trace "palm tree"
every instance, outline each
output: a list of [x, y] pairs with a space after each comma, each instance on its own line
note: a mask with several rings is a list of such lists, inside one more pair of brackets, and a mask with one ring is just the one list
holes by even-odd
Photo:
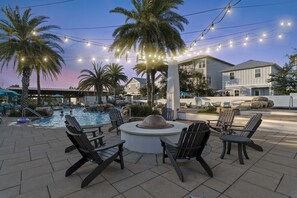
[[44, 78], [45, 79], [49, 78], [52, 80], [53, 78], [57, 79], [58, 75], [59, 74], [60, 74], [62, 68], [61, 63], [62, 61], [64, 64], [64, 61], [62, 57], [58, 54], [54, 52], [48, 51], [46, 54], [46, 56], [43, 56], [38, 59], [37, 60], [34, 68], [36, 72], [37, 80], [37, 105], [39, 105], [41, 104], [41, 100], [40, 95], [41, 93], [40, 78], [41, 72]]
[[0, 55], [1, 69], [12, 61], [14, 68], [22, 75], [22, 91], [21, 104], [22, 108], [28, 107], [28, 90], [30, 82], [30, 77], [35, 65], [41, 62], [41, 57], [47, 56], [47, 53], [53, 54], [59, 58], [51, 62], [54, 64], [60, 65], [63, 60], [59, 55], [59, 53], [63, 53], [63, 50], [58, 43], [63, 41], [59, 37], [53, 34], [47, 33], [50, 30], [54, 28], [59, 28], [58, 26], [50, 25], [40, 26], [47, 21], [48, 17], [40, 16], [32, 17], [30, 8], [26, 9], [23, 13], [20, 13], [19, 8], [12, 9], [11, 7], [1, 8], [1, 10], [8, 20], [2, 19], [0, 21], [1, 38], [0, 47]]
[[114, 99], [116, 102], [116, 90], [121, 81], [125, 82], [129, 79], [128, 78], [123, 71], [124, 70], [123, 66], [116, 63], [113, 63], [106, 65], [107, 67], [108, 74], [110, 78], [111, 84], [112, 82], [112, 87], [114, 90]]
[[103, 89], [106, 88], [110, 88], [111, 86], [110, 78], [107, 71], [107, 67], [106, 66], [102, 66], [102, 63], [99, 64], [94, 62], [92, 63], [93, 69], [95, 71], [93, 71], [86, 69], [80, 71], [81, 75], [77, 78], [81, 78], [79, 82], [79, 84], [78, 88], [81, 90], [89, 90], [92, 88], [94, 88], [96, 90], [98, 98], [98, 104], [102, 104], [102, 99]]
[[144, 75], [146, 72], [147, 76], [147, 79], [150, 79], [151, 84], [147, 84], [147, 87], [149, 87], [150, 91], [148, 91], [147, 95], [149, 96], [150, 94], [150, 103], [153, 107], [154, 103], [154, 99], [155, 87], [155, 76], [157, 72], [161, 72], [164, 76], [167, 71], [168, 67], [163, 61], [158, 61], [151, 64], [151, 67], [147, 68], [147, 65], [143, 63], [138, 64], [132, 69], [135, 70], [137, 75]]
[[[181, 37], [180, 32], [184, 30], [183, 24], [187, 24], [188, 23], [187, 19], [173, 11], [173, 10], [178, 8], [178, 5], [182, 5], [184, 1], [182, 0], [131, 0], [132, 4], [136, 8], [130, 11], [124, 8], [118, 7], [109, 12], [123, 14], [126, 18], [126, 23], [116, 29], [113, 33], [114, 41], [110, 48], [111, 51], [115, 51], [115, 56], [127, 55], [127, 52], [133, 48], [133, 50], [139, 52], [142, 57], [145, 55], [159, 56], [163, 56], [167, 53], [169, 55], [173, 54], [174, 55], [178, 52], [183, 51], [185, 44]], [[147, 62], [146, 67], [148, 71], [152, 67], [151, 64], [155, 61], [143, 61]], [[150, 83], [149, 75], [147, 71], [147, 84]], [[148, 98], [148, 104], [151, 104], [150, 95], [149, 93]], [[150, 90], [148, 86], [148, 90]]]

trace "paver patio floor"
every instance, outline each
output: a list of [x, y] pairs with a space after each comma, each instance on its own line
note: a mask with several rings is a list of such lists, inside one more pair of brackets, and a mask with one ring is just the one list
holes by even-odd
[[[264, 152], [260, 152], [247, 148], [251, 160], [245, 160], [245, 165], [240, 165], [237, 158], [237, 146], [233, 145], [231, 155], [226, 155], [224, 160], [219, 158], [223, 145], [217, 136], [211, 136], [204, 158], [213, 170], [214, 177], [210, 178], [197, 161], [187, 161], [179, 162], [185, 177], [185, 183], [180, 181], [168, 159], [164, 165], [161, 160], [161, 155], [143, 154], [124, 150], [125, 169], [121, 170], [119, 164], [113, 163], [102, 172], [87, 188], [80, 189], [81, 180], [96, 166], [90, 163], [86, 164], [74, 174], [66, 178], [64, 174], [66, 169], [80, 158], [79, 152], [75, 151], [65, 154], [64, 150], [70, 143], [63, 128], [57, 129], [40, 128], [25, 126], [7, 126], [11, 119], [5, 117], [3, 122], [0, 126], [0, 197], [37, 197], [41, 198], [72, 197], [104, 197], [102, 198], [113, 197], [119, 198], [124, 197], [158, 197], [162, 198], [187, 197], [191, 195], [199, 197], [221, 197], [242, 198], [259, 197], [267, 198], [274, 197], [297, 197], [297, 135], [265, 131], [257, 131], [253, 139], [264, 148]], [[107, 132], [108, 126], [104, 126], [105, 141], [121, 138], [114, 132]]]

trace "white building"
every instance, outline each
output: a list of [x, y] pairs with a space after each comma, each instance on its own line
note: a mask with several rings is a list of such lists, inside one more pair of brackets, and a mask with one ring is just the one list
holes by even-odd
[[277, 71], [276, 68], [279, 67], [277, 64], [271, 62], [267, 62], [252, 60], [247, 61], [235, 66], [231, 68], [222, 70], [222, 76], [223, 90], [229, 91], [230, 95], [239, 96], [263, 96], [274, 95], [272, 88], [273, 83], [266, 81], [270, 78], [269, 74], [273, 74]]
[[128, 94], [133, 95], [141, 95], [140, 92], [140, 88], [144, 86], [146, 86], [146, 80], [147, 79], [143, 78], [132, 77], [126, 84], [124, 87], [124, 91]]
[[207, 80], [209, 87], [215, 90], [219, 90], [222, 89], [222, 76], [220, 71], [226, 69], [232, 68], [234, 65], [225, 61], [216, 58], [208, 55], [199, 55], [183, 61], [178, 62], [179, 69], [182, 69], [186, 71], [190, 75], [192, 75], [195, 71], [203, 74], [204, 78], [204, 80]]

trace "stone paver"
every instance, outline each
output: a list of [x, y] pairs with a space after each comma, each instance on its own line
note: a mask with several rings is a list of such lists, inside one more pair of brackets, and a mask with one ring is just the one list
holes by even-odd
[[[81, 158], [80, 154], [76, 151], [69, 153], [64, 153], [65, 147], [69, 146], [70, 142], [65, 134], [65, 129], [52, 129], [29, 127], [24, 125], [20, 126], [7, 126], [12, 119], [4, 117], [4, 121], [0, 126], [0, 197], [39, 197], [50, 198], [67, 197], [109, 197], [120, 198], [129, 197], [182, 197], [197, 196], [226, 198], [249, 197], [297, 197], [297, 143], [296, 145], [297, 135], [266, 131], [260, 131], [254, 134], [254, 140], [264, 148], [264, 152], [258, 152], [248, 147], [249, 160], [245, 160], [245, 165], [240, 165], [237, 158], [237, 145], [233, 145], [231, 155], [226, 155], [225, 159], [219, 159], [222, 147], [222, 143], [217, 136], [211, 136], [203, 156], [205, 160], [212, 169], [214, 177], [210, 178], [198, 162], [194, 160], [178, 162], [184, 175], [185, 181], [181, 183], [168, 158], [163, 165], [161, 155], [145, 154], [124, 150], [124, 156], [125, 170], [120, 169], [119, 163], [114, 162], [105, 169], [88, 187], [81, 189], [81, 181], [97, 166], [91, 163], [87, 163], [71, 176], [65, 178], [65, 171], [73, 164]], [[104, 132], [105, 140], [119, 139], [115, 132]], [[109, 126], [104, 126], [102, 131], [107, 131]]]
[[293, 197], [297, 197], [297, 177], [293, 177], [288, 175], [284, 175], [283, 179], [282, 179], [280, 184], [277, 189], [277, 192], [279, 192], [286, 195]]
[[141, 183], [141, 187], [154, 196], [154, 197], [159, 198], [177, 198], [182, 197], [188, 193], [186, 190], [175, 184], [160, 176], [158, 177], [153, 179], [149, 181], [142, 184]]

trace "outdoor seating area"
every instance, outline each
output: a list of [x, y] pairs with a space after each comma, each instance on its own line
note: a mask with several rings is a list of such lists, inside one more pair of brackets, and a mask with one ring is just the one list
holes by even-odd
[[[211, 135], [201, 155], [213, 174], [212, 178], [196, 160], [178, 160], [177, 164], [183, 174], [184, 180], [183, 183], [177, 175], [171, 160], [166, 160], [163, 164], [163, 154], [144, 154], [123, 149], [123, 157], [124, 169], [117, 163], [112, 162], [113, 157], [107, 159], [108, 166], [104, 167], [95, 161], [95, 163], [85, 162], [84, 154], [74, 150], [68, 153], [64, 153], [64, 149], [72, 143], [65, 133], [65, 128], [59, 128], [53, 129], [28, 127], [24, 125], [18, 126], [8, 126], [10, 119], [6, 117], [0, 127], [0, 158], [1, 162], [0, 175], [0, 183], [0, 197], [13, 197], [19, 195], [23, 197], [80, 197], [85, 196], [108, 197], [132, 197], [136, 195], [142, 197], [245, 197], [294, 197], [296, 193], [296, 183], [297, 179], [296, 160], [297, 146], [296, 148], [297, 135], [270, 131], [257, 131], [252, 137], [254, 142], [264, 148], [262, 153], [249, 147], [245, 147], [250, 158], [242, 166], [239, 162], [237, 152], [231, 153], [224, 159], [219, 158], [223, 148], [221, 140], [215, 135]], [[110, 125], [103, 125], [102, 129], [106, 145], [110, 142], [119, 142], [120, 138], [115, 131], [107, 132]], [[71, 169], [65, 178], [65, 171], [79, 162], [85, 164], [79, 168]], [[83, 190], [81, 186], [89, 182], [85, 177], [92, 178], [91, 182]], [[84, 135], [79, 135], [72, 129], [77, 140]], [[237, 149], [237, 145], [231, 144], [232, 150]], [[102, 158], [101, 154], [97, 154]]]

